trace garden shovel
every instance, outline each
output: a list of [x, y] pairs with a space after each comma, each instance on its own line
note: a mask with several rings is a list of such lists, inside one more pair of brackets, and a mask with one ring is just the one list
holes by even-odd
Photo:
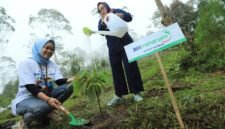
[[84, 119], [79, 119], [75, 118], [75, 116], [67, 110], [61, 105], [60, 104], [59, 109], [69, 116], [71, 119], [70, 123], [68, 123], [72, 126], [76, 126], [85, 125], [89, 123], [89, 121]]

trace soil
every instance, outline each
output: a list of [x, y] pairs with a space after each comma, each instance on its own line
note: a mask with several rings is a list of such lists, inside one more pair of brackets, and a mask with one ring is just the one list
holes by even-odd
[[113, 107], [115, 111], [113, 113], [107, 112], [106, 111], [101, 114], [99, 113], [100, 114], [95, 114], [89, 118], [90, 123], [88, 125], [77, 127], [73, 127], [70, 129], [109, 129], [118, 124], [126, 117], [127, 112], [126, 109], [127, 111], [127, 106], [123, 104], [121, 105], [119, 105], [115, 107]]

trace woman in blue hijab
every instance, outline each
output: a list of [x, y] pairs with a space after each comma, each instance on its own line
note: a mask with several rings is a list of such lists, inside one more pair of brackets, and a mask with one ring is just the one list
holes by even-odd
[[[120, 38], [113, 36], [105, 35], [107, 41], [107, 45], [109, 50], [109, 58], [112, 71], [114, 85], [115, 93], [114, 97], [112, 99], [107, 105], [111, 106], [117, 104], [121, 103], [123, 100], [123, 96], [128, 94], [129, 93], [133, 93], [134, 95], [134, 101], [140, 101], [143, 99], [140, 94], [140, 92], [144, 90], [142, 81], [138, 66], [136, 62], [129, 63], [124, 49], [124, 46], [129, 44], [133, 42], [133, 40], [129, 34], [128, 32], [121, 38]], [[103, 20], [105, 16], [109, 13], [113, 13], [115, 14], [125, 21], [128, 22], [132, 21], [132, 17], [131, 14], [120, 9], [113, 9], [105, 2], [98, 2], [97, 7], [98, 11], [101, 17], [98, 24], [98, 30], [110, 31], [106, 25]], [[128, 88], [127, 86], [128, 83]]]
[[[21, 128], [24, 128], [24, 126], [29, 126], [32, 121], [37, 120], [41, 120], [46, 123], [49, 119], [53, 119], [57, 121], [61, 118], [55, 114], [54, 109], [58, 109], [61, 104], [70, 97], [73, 92], [73, 88], [69, 83], [73, 81], [74, 78], [63, 78], [63, 77], [59, 69], [58, 65], [51, 61], [50, 59], [53, 55], [55, 51], [55, 43], [53, 40], [39, 39], [34, 44], [32, 50], [32, 57], [26, 59], [19, 64], [18, 71], [19, 81], [18, 92], [15, 99], [12, 102], [12, 113], [15, 115], [22, 115], [23, 119], [21, 122]], [[53, 85], [57, 83], [57, 87]]]

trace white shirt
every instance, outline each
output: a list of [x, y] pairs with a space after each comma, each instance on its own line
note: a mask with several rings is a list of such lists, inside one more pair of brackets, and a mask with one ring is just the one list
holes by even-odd
[[[16, 106], [17, 104], [25, 99], [32, 97], [32, 94], [26, 89], [25, 85], [29, 84], [33, 84], [41, 86], [43, 86], [41, 82], [45, 81], [41, 77], [46, 74], [46, 66], [44, 65], [39, 65], [36, 61], [31, 58], [27, 58], [19, 64], [18, 71], [19, 81], [19, 85], [17, 94], [15, 98], [12, 102], [11, 105], [13, 106], [11, 107], [13, 115], [17, 115], [16, 110]], [[63, 77], [60, 71], [58, 65], [51, 61], [48, 63], [47, 70], [48, 78], [52, 81], [59, 80], [57, 79], [62, 79]]]

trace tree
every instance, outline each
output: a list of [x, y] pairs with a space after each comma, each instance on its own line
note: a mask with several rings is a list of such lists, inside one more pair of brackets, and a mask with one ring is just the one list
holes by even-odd
[[[195, 3], [194, 0], [190, 0], [187, 4], [185, 4], [180, 1], [176, 0], [169, 6], [171, 7], [166, 7], [166, 5], [164, 9], [160, 9], [165, 13], [163, 16], [160, 17], [167, 17], [168, 18], [164, 18], [161, 22], [164, 24], [168, 24], [162, 22], [168, 22], [166, 21], [172, 22], [177, 22], [181, 27], [181, 28], [185, 35], [188, 41], [187, 42], [182, 44], [185, 48], [186, 50], [191, 52], [193, 55], [196, 54], [196, 47], [194, 43], [194, 32], [198, 18], [198, 10], [194, 8]], [[160, 26], [159, 21], [160, 18], [159, 12], [155, 12], [152, 18], [153, 20], [153, 22], [156, 27]], [[158, 5], [160, 5], [159, 2]], [[171, 18], [171, 19], [169, 18], [170, 16]], [[165, 15], [167, 16], [164, 16]]]
[[18, 89], [18, 85], [19, 83], [18, 79], [14, 81], [12, 81], [12, 80], [7, 83], [2, 93], [2, 95], [10, 99], [13, 99], [14, 98], [16, 94]]
[[102, 91], [104, 88], [105, 82], [104, 75], [99, 73], [100, 72], [94, 71], [82, 71], [84, 72], [80, 73], [80, 76], [77, 76], [77, 77], [73, 84], [75, 88], [76, 93], [78, 94], [80, 92], [85, 95], [86, 95], [90, 102], [95, 102], [97, 98], [97, 100], [100, 112], [103, 119], [103, 114], [100, 102], [100, 97], [99, 97], [102, 92]]
[[225, 29], [225, 0], [202, 0], [200, 4], [199, 3], [200, 10], [199, 14], [200, 18], [195, 31], [196, 36], [195, 41], [197, 44], [199, 49], [198, 52], [198, 56], [196, 60], [195, 61], [196, 65], [198, 66], [197, 69], [204, 72], [210, 72], [218, 70], [224, 70], [225, 62], [224, 49], [225, 51], [225, 40], [224, 42], [225, 36], [224, 37]]
[[[40, 31], [35, 34], [41, 33], [46, 37], [48, 37], [55, 40], [57, 44], [56, 47], [56, 51], [54, 55], [55, 59], [55, 60], [58, 64], [57, 56], [57, 52], [61, 52], [62, 49], [63, 51], [63, 45], [59, 42], [61, 41], [63, 37], [59, 36], [62, 34], [60, 33], [66, 32], [72, 35], [72, 27], [69, 21], [69, 20], [66, 19], [63, 14], [62, 15], [59, 11], [52, 9], [42, 9], [38, 12], [37, 16], [30, 16], [29, 21], [29, 25], [34, 29], [36, 29]], [[44, 35], [43, 33], [44, 31]]]
[[[78, 55], [75, 50], [71, 51], [66, 51], [62, 52], [62, 60], [61, 58], [62, 64], [62, 68], [65, 70], [62, 70], [65, 76], [73, 76], [77, 74], [81, 69], [83, 65], [84, 67], [84, 60], [82, 56], [78, 56]], [[80, 55], [82, 53], [81, 51]]]
[[[171, 4], [170, 7], [165, 7], [166, 12], [168, 13], [167, 15], [171, 16], [172, 22], [178, 22], [184, 34], [187, 39], [187, 42], [183, 43], [182, 44], [177, 46], [178, 47], [181, 49], [184, 49], [185, 54], [183, 54], [181, 59], [179, 60], [178, 60], [180, 68], [180, 69], [185, 70], [189, 69], [190, 67], [194, 67], [195, 65], [195, 58], [197, 55], [198, 49], [194, 40], [195, 36], [194, 32], [197, 25], [197, 22], [199, 18], [197, 4], [198, 4], [198, 0], [189, 0], [186, 4], [181, 2], [182, 1], [176, 1]], [[160, 16], [158, 12], [155, 12], [153, 19], [155, 26], [159, 26]]]
[[16, 63], [11, 57], [3, 56], [0, 59], [0, 63], [1, 61], [0, 66], [0, 85], [4, 87], [7, 82], [11, 80], [16, 80], [15, 77]]
[[224, 0], [223, 1], [215, 0], [211, 0], [209, 1], [203, 1], [206, 3], [203, 3], [199, 6], [201, 6], [200, 13], [200, 19], [197, 26], [196, 33], [198, 37], [196, 41], [199, 43], [201, 43], [205, 42], [208, 44], [207, 46], [211, 44], [210, 42], [214, 42], [215, 41], [222, 45], [225, 43], [224, 41], [225, 25], [225, 10], [224, 6], [225, 6]]
[[2, 7], [0, 7], [0, 29], [1, 27], [0, 32], [0, 50], [1, 48], [0, 56], [3, 56], [4, 49], [5, 47], [8, 43], [9, 42], [8, 35], [10, 32], [14, 32], [15, 30], [14, 26], [13, 25], [15, 22], [15, 20], [11, 17], [8, 15], [7, 16], [6, 10]]
[[[191, 55], [196, 55], [196, 51], [197, 51], [194, 41], [194, 31], [197, 23], [198, 17], [198, 10], [193, 7], [195, 5], [191, 4], [185, 4], [179, 1], [172, 3], [170, 7], [171, 16], [174, 21], [178, 22], [178, 23], [183, 31], [187, 39], [187, 42], [182, 45], [184, 45], [186, 50], [191, 52], [193, 54]], [[190, 6], [191, 5], [193, 6]]]

